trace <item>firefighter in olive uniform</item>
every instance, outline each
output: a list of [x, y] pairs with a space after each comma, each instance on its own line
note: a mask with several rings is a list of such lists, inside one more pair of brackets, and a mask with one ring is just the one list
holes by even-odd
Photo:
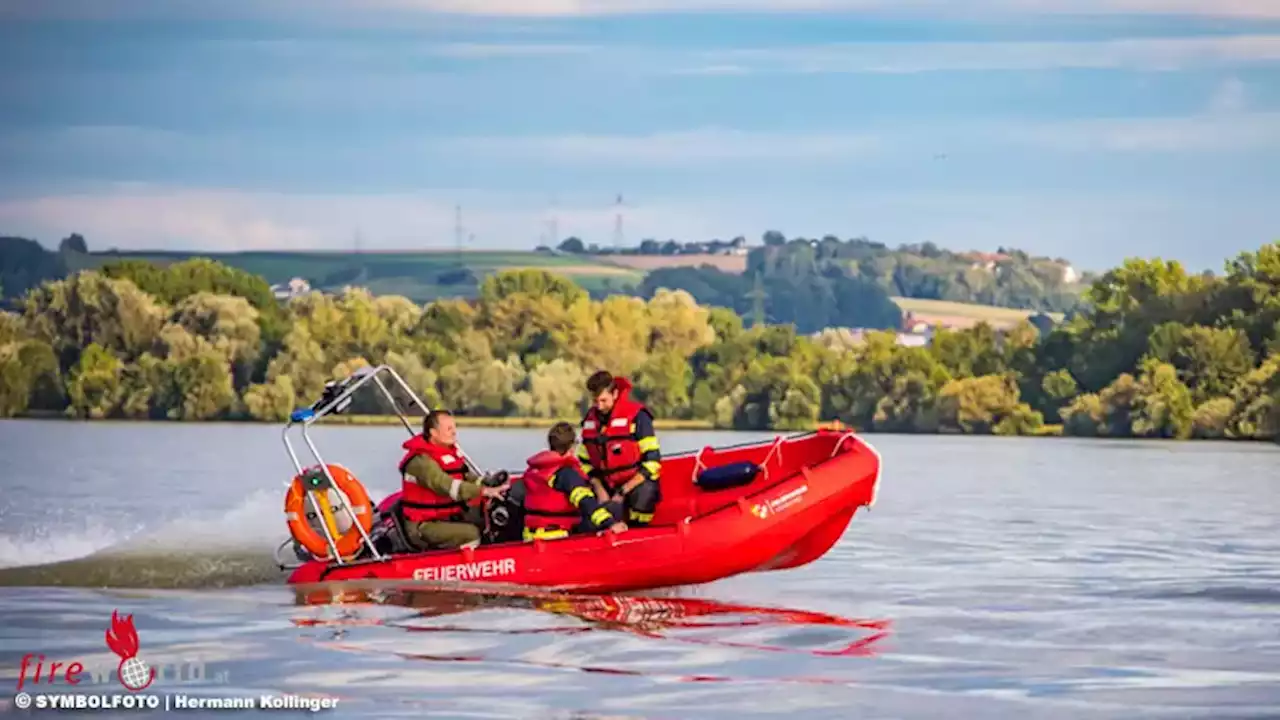
[[480, 497], [499, 498], [505, 493], [506, 487], [484, 487], [477, 476], [470, 470], [456, 444], [456, 425], [449, 411], [437, 410], [424, 417], [423, 432], [402, 444], [406, 452], [399, 465], [402, 476], [402, 510], [407, 538], [412, 544], [420, 548], [473, 546], [479, 543], [483, 519], [479, 509]]

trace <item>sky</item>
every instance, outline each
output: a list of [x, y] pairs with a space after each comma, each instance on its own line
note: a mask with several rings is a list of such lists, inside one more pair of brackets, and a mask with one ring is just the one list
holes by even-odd
[[1015, 247], [1101, 271], [1133, 256], [1177, 258], [1194, 270], [1221, 270], [1226, 258], [1280, 239], [1280, 76], [1280, 0], [471, 0], [0, 0], [0, 235], [25, 235], [52, 247], [70, 232], [82, 233], [92, 249], [256, 250], [453, 248], [459, 206], [465, 244], [475, 249], [530, 249], [555, 234], [612, 245], [620, 194], [624, 241], [747, 237], [754, 244], [771, 228], [793, 236], [865, 237], [893, 246], [928, 241], [955, 250]]

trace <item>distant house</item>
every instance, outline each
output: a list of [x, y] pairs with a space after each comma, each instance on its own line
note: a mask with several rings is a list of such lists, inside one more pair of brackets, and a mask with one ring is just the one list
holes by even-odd
[[311, 287], [308, 281], [302, 278], [294, 277], [286, 283], [277, 284], [270, 287], [275, 297], [279, 300], [287, 300], [291, 298], [311, 292]]
[[1068, 264], [1063, 266], [1063, 271], [1062, 282], [1068, 284], [1077, 282], [1080, 278], [1080, 273], [1072, 266]]
[[969, 252], [961, 256], [970, 261], [972, 269], [980, 269], [989, 271], [993, 271], [998, 263], [1011, 259], [1008, 255], [1001, 253]]
[[[933, 328], [926, 328], [921, 331], [895, 331], [895, 344], [904, 347], [927, 347], [932, 343]], [[883, 332], [879, 330], [861, 328], [831, 328], [842, 333], [847, 338], [846, 342], [853, 347], [865, 343], [867, 334], [874, 332]], [[812, 334], [815, 339], [822, 338], [823, 332]]]
[[896, 344], [905, 347], [927, 347], [931, 344], [932, 338], [932, 331], [928, 332], [900, 332], [896, 333]]

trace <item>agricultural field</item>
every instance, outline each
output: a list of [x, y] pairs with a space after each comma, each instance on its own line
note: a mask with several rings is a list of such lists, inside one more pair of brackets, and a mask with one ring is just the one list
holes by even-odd
[[[1009, 327], [1038, 313], [1036, 311], [948, 301], [899, 297], [893, 297], [892, 300], [905, 312], [911, 313], [917, 321], [957, 328], [969, 327], [984, 321], [996, 328]], [[1063, 313], [1044, 313], [1056, 323], [1063, 320]]]
[[623, 255], [601, 256], [601, 262], [646, 272], [662, 268], [679, 267], [699, 267], [703, 265], [709, 265], [727, 273], [741, 274], [747, 270], [747, 255], [699, 254], [679, 255]]
[[283, 283], [295, 277], [306, 278], [316, 289], [333, 291], [347, 285], [361, 285], [374, 293], [403, 295], [417, 302], [425, 302], [441, 296], [473, 296], [485, 275], [502, 270], [533, 268], [546, 269], [572, 278], [590, 291], [606, 292], [637, 284], [643, 279], [644, 271], [604, 263], [590, 257], [561, 255], [539, 252], [499, 251], [425, 251], [421, 252], [262, 252], [225, 253], [124, 252], [116, 254], [96, 253], [82, 257], [85, 264], [72, 270], [96, 267], [114, 260], [133, 259], [164, 265], [196, 257], [204, 257], [262, 276], [271, 284]]

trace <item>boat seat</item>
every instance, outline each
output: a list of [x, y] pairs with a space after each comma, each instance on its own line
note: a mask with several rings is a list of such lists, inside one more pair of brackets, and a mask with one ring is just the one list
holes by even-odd
[[708, 468], [699, 473], [693, 483], [702, 490], [713, 491], [743, 486], [753, 482], [761, 470], [760, 466], [752, 462], [742, 461]]
[[428, 549], [426, 548], [419, 548], [407, 532], [405, 519], [402, 512], [403, 508], [402, 499], [397, 499], [385, 513], [382, 517], [389, 517], [393, 525], [393, 532], [388, 534], [391, 543], [391, 547], [379, 547], [380, 551], [393, 553]]

